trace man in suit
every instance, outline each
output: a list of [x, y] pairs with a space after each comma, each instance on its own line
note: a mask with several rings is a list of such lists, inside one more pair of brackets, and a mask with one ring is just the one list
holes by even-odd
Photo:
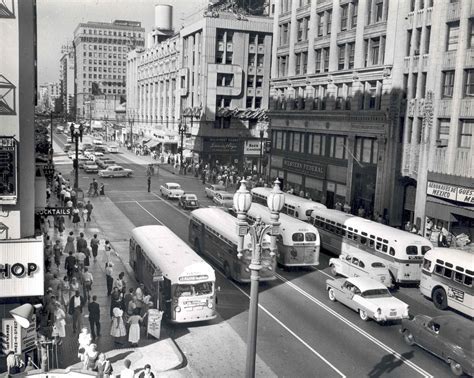
[[81, 231], [80, 236], [77, 240], [77, 252], [84, 252], [87, 247], [87, 242], [84, 238], [84, 232], [83, 234]]
[[77, 330], [82, 328], [82, 310], [84, 306], [85, 302], [84, 297], [80, 296], [80, 294], [79, 290], [76, 290], [76, 292], [74, 296], [70, 298], [68, 312], [73, 318], [73, 333], [76, 333], [76, 329]]
[[95, 294], [92, 298], [92, 302], [90, 302], [88, 306], [90, 326], [92, 338], [94, 341], [96, 338], [101, 336], [100, 315], [100, 308], [99, 304], [95, 301], [97, 300], [97, 296]]
[[76, 263], [76, 259], [71, 250], [69, 253], [69, 255], [65, 260], [65, 268], [67, 272], [67, 275], [70, 281], [72, 277], [73, 277]]

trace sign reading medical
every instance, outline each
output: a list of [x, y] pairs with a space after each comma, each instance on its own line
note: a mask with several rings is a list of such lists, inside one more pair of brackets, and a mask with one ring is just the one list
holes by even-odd
[[11, 240], [0, 240], [0, 298], [5, 297], [11, 297], [13, 292], [17, 297], [28, 296], [40, 296], [44, 295], [44, 270], [43, 247], [43, 240], [39, 238], [37, 239], [31, 239], [15, 241]]
[[262, 153], [263, 155], [265, 151], [261, 152], [262, 144], [260, 140], [246, 140], [244, 146], [244, 155], [249, 155], [258, 156]]
[[461, 202], [469, 204], [474, 204], [474, 189], [445, 184], [429, 181], [428, 180], [427, 189], [427, 194], [433, 196], [449, 200]]
[[16, 204], [17, 200], [17, 151], [18, 147], [17, 142], [13, 137], [8, 137], [2, 136], [0, 139], [0, 204]]

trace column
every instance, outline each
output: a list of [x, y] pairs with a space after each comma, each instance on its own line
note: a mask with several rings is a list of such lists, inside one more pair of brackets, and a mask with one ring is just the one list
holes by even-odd
[[354, 68], [356, 69], [364, 67], [365, 59], [364, 52], [365, 54], [364, 47], [364, 33], [365, 21], [367, 10], [367, 0], [359, 0], [357, 20], [356, 34], [355, 45]]
[[338, 55], [337, 34], [340, 29], [340, 0], [333, 0], [332, 17], [331, 29], [330, 48], [329, 67], [329, 71], [338, 71]]
[[355, 149], [355, 135], [348, 135], [347, 140], [347, 147], [350, 152], [347, 157], [348, 161], [347, 165], [346, 186], [346, 200], [349, 205], [353, 208], [354, 204], [351, 203], [352, 186], [352, 182], [354, 158], [353, 157]]
[[297, 31], [296, 10], [298, 5], [296, 0], [291, 3], [292, 6], [289, 31], [290, 35], [289, 42], [289, 51], [288, 72], [288, 76], [294, 76], [296, 72], [295, 71], [295, 57], [294, 48], [297, 41]]
[[278, 77], [277, 53], [277, 49], [279, 45], [280, 36], [279, 31], [279, 21], [280, 7], [278, 2], [275, 2], [275, 11], [273, 17], [273, 29], [272, 52], [272, 56], [271, 75], [271, 79], [279, 78]]
[[[308, 42], [308, 66], [307, 73], [309, 74], [315, 72], [315, 57], [314, 44], [315, 38], [317, 34], [317, 16], [316, 12], [317, 4], [317, 0], [311, 1], [310, 19], [309, 23]], [[276, 60], [273, 61], [276, 62]]]

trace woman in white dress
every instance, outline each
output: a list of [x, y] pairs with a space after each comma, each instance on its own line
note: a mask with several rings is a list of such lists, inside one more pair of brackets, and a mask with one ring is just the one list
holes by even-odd
[[74, 296], [76, 292], [76, 291], [80, 291], [80, 285], [76, 277], [72, 277], [72, 278], [69, 284], [69, 294], [70, 298]]
[[55, 304], [54, 318], [54, 322], [52, 336], [58, 339], [57, 345], [61, 345], [62, 344], [62, 340], [66, 335], [65, 327], [66, 325], [66, 315], [64, 311], [61, 306], [60, 302], [56, 301]]
[[61, 298], [62, 304], [66, 309], [66, 306], [68, 306], [70, 298], [70, 288], [68, 276], [66, 275], [61, 283], [60, 287], [61, 291]]
[[140, 309], [135, 309], [135, 310], [132, 316], [130, 316], [128, 320], [128, 324], [130, 324], [129, 331], [129, 335], [128, 340], [132, 347], [134, 346], [138, 346], [138, 343], [140, 339], [140, 324], [143, 320], [143, 318], [139, 315]]
[[120, 344], [121, 344], [121, 338], [127, 334], [126, 331], [125, 325], [123, 319], [123, 312], [120, 308], [116, 307], [113, 310], [113, 314], [111, 326], [110, 335], [114, 338], [114, 342]]

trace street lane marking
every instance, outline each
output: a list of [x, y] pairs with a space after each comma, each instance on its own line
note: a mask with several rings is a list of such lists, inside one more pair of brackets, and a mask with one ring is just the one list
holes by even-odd
[[313, 302], [340, 320], [345, 323], [356, 331], [386, 351], [391, 354], [396, 358], [406, 364], [411, 368], [420, 374], [426, 377], [432, 377], [434, 376], [424, 370], [420, 367], [407, 359], [391, 348], [350, 321], [305, 291], [279, 274], [275, 272], [275, 276], [283, 282], [288, 285]]
[[[139, 201], [133, 200], [123, 200], [121, 201], [114, 201], [115, 204], [132, 203], [136, 203]], [[138, 202], [157, 203], [161, 201], [155, 200], [141, 200]]]
[[140, 207], [153, 218], [159, 223], [159, 224], [164, 225], [163, 222], [162, 222], [152, 214], [137, 201], [133, 201]]

